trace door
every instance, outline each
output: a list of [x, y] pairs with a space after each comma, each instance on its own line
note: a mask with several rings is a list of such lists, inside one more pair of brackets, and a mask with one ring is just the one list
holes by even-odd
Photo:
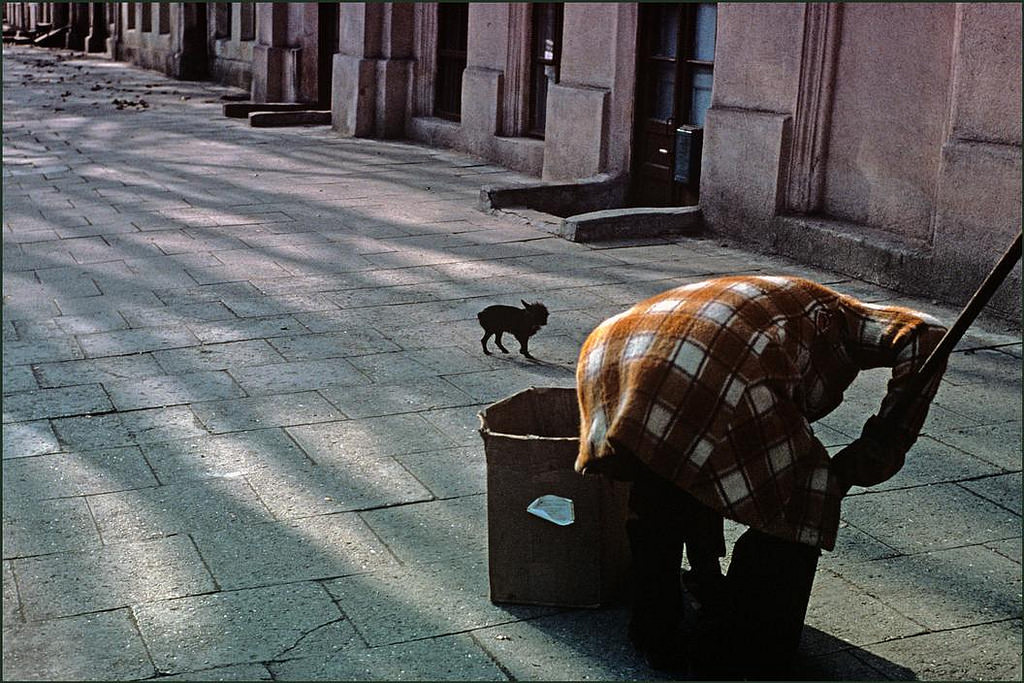
[[[685, 169], [677, 168], [676, 144], [678, 128], [699, 129], [703, 127], [705, 112], [710, 104], [717, 12], [714, 3], [686, 4], [640, 3], [637, 66], [636, 115], [634, 132], [631, 201], [634, 206], [667, 206], [697, 204], [700, 175], [681, 173]], [[688, 146], [695, 146], [687, 162], [699, 162], [699, 134], [686, 136]], [[676, 178], [689, 174], [689, 182], [680, 182]]]

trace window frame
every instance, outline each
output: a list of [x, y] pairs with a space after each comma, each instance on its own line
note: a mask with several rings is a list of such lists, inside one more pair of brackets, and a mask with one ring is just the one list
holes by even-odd
[[468, 42], [468, 17], [470, 4], [466, 2], [442, 2], [437, 4], [437, 28], [434, 75], [434, 91], [433, 116], [447, 120], [461, 122], [461, 94], [464, 70], [467, 64]]
[[[548, 88], [550, 84], [559, 82], [562, 51], [564, 36], [564, 2], [531, 4], [529, 51], [525, 127], [524, 134], [528, 137], [544, 139], [546, 127], [546, 111], [542, 112], [540, 105], [546, 110]], [[552, 58], [546, 58], [539, 41], [548, 35], [552, 36]], [[547, 70], [550, 66], [554, 72], [554, 79], [548, 79]], [[549, 20], [550, 24], [541, 27], [542, 20]], [[539, 7], [551, 13], [544, 13], [538, 12]]]
[[[706, 73], [713, 84], [714, 64], [714, 54], [717, 44], [717, 8], [716, 3], [688, 3], [683, 5], [682, 26], [683, 40], [681, 45], [682, 53], [679, 58], [680, 66], [680, 82], [686, 89], [678, 111], [679, 123], [703, 127], [703, 120], [698, 123], [694, 115], [694, 102], [695, 78], [699, 73]], [[711, 46], [712, 54], [712, 60], [695, 59], [697, 36], [697, 14], [699, 7], [704, 4], [715, 7], [715, 25], [716, 29], [715, 44]]]
[[158, 33], [162, 35], [169, 34], [171, 30], [170, 23], [171, 23], [170, 14], [170, 2], [157, 2], [158, 16]]
[[255, 40], [256, 34], [256, 13], [255, 2], [240, 2], [239, 7], [240, 31], [239, 41], [251, 41]]
[[212, 4], [213, 20], [213, 36], [215, 40], [231, 40], [233, 29], [233, 12], [232, 3], [226, 2], [217, 2]]

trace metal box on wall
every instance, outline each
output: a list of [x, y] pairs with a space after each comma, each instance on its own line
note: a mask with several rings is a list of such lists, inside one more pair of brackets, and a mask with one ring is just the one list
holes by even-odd
[[676, 129], [675, 157], [674, 161], [673, 178], [676, 182], [691, 185], [699, 182], [703, 136], [703, 128], [698, 126], [684, 125]]

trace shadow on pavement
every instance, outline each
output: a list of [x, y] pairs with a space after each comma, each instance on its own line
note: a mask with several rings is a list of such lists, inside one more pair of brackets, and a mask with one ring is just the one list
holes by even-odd
[[[792, 680], [919, 680], [914, 671], [883, 658], [813, 627], [805, 626], [800, 649], [793, 667]], [[827, 651], [828, 654], [815, 654]]]

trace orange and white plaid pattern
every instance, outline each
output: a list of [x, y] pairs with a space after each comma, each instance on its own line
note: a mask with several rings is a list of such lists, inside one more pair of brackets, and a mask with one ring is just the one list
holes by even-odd
[[[839, 503], [844, 491], [830, 470], [828, 453], [808, 425], [838, 407], [844, 392], [862, 368], [893, 367], [893, 375], [878, 414], [884, 418], [909, 377], [918, 369], [946, 331], [933, 317], [904, 308], [866, 304], [806, 279], [791, 277], [735, 276], [690, 284], [661, 293], [603, 322], [587, 337], [578, 360], [577, 379], [581, 418], [581, 441], [575, 470], [613, 473], [618, 469], [617, 454], [631, 454], [655, 471], [726, 517], [785, 539], [832, 550], [839, 523]], [[903, 455], [916, 439], [941, 376], [941, 371], [897, 423], [898, 453], [871, 463], [882, 481], [902, 467]]]

